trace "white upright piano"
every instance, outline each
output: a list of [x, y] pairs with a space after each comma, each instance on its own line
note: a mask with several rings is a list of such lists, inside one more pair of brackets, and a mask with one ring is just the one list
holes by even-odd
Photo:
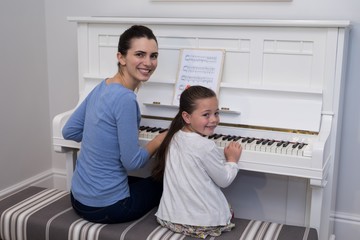
[[[342, 92], [344, 83], [347, 40], [350, 25], [349, 21], [271, 20], [162, 18], [78, 17], [69, 17], [69, 21], [78, 23], [78, 79], [74, 79], [74, 85], [79, 85], [79, 104], [95, 86], [106, 77], [113, 76], [117, 69], [116, 54], [119, 35], [132, 24], [143, 24], [151, 28], [157, 37], [159, 45], [159, 57], [158, 68], [149, 81], [141, 86], [137, 94], [139, 103], [143, 117], [140, 125], [154, 127], [167, 128], [178, 109], [172, 103], [177, 76], [181, 49], [223, 49], [225, 53], [219, 96], [221, 124], [216, 131], [217, 135], [212, 137], [221, 149], [229, 140], [241, 141], [244, 150], [238, 167], [242, 170], [292, 178], [305, 179], [307, 186], [304, 193], [306, 201], [303, 225], [315, 227], [321, 240], [334, 238], [330, 216], [331, 212], [334, 208], [336, 188], [337, 171], [339, 163], [339, 146], [341, 127]], [[67, 185], [69, 189], [75, 161], [80, 144], [62, 139], [61, 129], [73, 111], [69, 110], [56, 116], [53, 121], [53, 144], [55, 151], [65, 153], [67, 157]], [[139, 138], [141, 143], [147, 142], [152, 135], [140, 131]], [[236, 191], [236, 186], [232, 186], [232, 191]]]

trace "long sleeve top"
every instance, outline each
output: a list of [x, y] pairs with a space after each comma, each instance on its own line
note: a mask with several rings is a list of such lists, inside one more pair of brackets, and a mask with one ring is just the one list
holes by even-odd
[[127, 181], [127, 171], [137, 169], [143, 167], [149, 159], [149, 154], [147, 150], [139, 146], [138, 139], [138, 132], [141, 116], [135, 93], [119, 84], [113, 83], [108, 85], [104, 80], [94, 88], [77, 108], [71, 116], [63, 128], [62, 133], [65, 139], [81, 142], [81, 147], [72, 180], [71, 190], [74, 197], [84, 205], [96, 207], [101, 207], [110, 205], [129, 196], [129, 189]]
[[199, 226], [212, 226], [225, 225], [230, 223], [231, 215], [228, 203], [221, 189], [230, 185], [235, 178], [238, 172], [238, 168], [236, 163], [226, 162], [224, 154], [216, 145], [213, 141], [203, 137], [196, 133], [183, 132], [181, 130], [176, 133], [171, 141], [167, 155], [165, 167], [164, 180], [164, 190], [156, 216], [163, 220], [175, 223]]

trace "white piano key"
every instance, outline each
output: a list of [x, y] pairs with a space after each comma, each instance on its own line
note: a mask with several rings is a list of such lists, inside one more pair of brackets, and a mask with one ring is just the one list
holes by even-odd
[[225, 136], [221, 134], [217, 134], [213, 139], [215, 142], [217, 146], [222, 147], [220, 146], [224, 143], [222, 143], [222, 138]]
[[294, 149], [293, 146], [295, 145], [293, 143], [289, 143], [289, 145], [286, 149], [286, 150], [285, 154], [290, 155], [292, 155], [292, 153]]
[[260, 145], [259, 151], [262, 152], [266, 152], [268, 144], [270, 141], [271, 140], [267, 139], [263, 141], [262, 141]]
[[281, 146], [281, 154], [287, 154], [288, 149], [290, 146], [290, 142], [284, 142]]
[[263, 143], [264, 139], [258, 139], [257, 141], [256, 139], [255, 151], [261, 151], [262, 141]]
[[293, 156], [299, 156], [299, 151], [298, 147], [294, 147], [296, 148], [293, 148], [292, 153]]
[[248, 137], [244, 137], [240, 139], [239, 142], [241, 145], [243, 149], [245, 149], [247, 140], [250, 139]]
[[276, 149], [276, 141], [273, 140], [269, 141], [266, 145], [266, 149], [265, 151], [269, 153], [275, 153]]
[[304, 150], [307, 145], [305, 143], [301, 143], [298, 147], [298, 154], [296, 155], [300, 156], [304, 156]]
[[254, 151], [255, 149], [256, 142], [255, 138], [251, 138], [246, 142], [245, 147], [246, 150], [250, 150]]
[[303, 152], [302, 156], [309, 157], [313, 156], [312, 155], [312, 150], [310, 146], [311, 145], [307, 145], [303, 148]]

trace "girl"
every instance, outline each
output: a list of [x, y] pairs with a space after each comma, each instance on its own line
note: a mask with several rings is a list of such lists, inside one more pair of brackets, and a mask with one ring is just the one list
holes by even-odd
[[158, 210], [156, 214], [158, 222], [163, 226], [180, 233], [194, 237], [205, 238], [209, 235], [218, 237], [222, 232], [231, 230], [235, 225], [230, 222], [232, 215], [226, 199], [220, 188], [228, 187], [237, 175], [238, 169], [237, 164], [242, 151], [241, 145], [235, 142], [230, 143], [222, 152], [213, 141], [205, 137], [213, 134], [219, 122], [219, 116], [218, 101], [215, 93], [210, 89], [200, 86], [191, 86], [181, 94], [179, 110], [171, 124], [167, 135], [158, 150], [157, 155], [158, 161], [153, 170], [153, 176], [158, 179], [163, 179], [163, 193]]
[[157, 67], [158, 47], [156, 38], [150, 28], [135, 25], [128, 29], [120, 36], [117, 55], [118, 63], [118, 72], [112, 77], [106, 79], [96, 86], [70, 117], [63, 129], [63, 135], [65, 139], [81, 142], [81, 148], [72, 180], [71, 197], [73, 207], [78, 214], [89, 221], [101, 223], [113, 223], [126, 222], [139, 218], [153, 208], [158, 205], [162, 191], [162, 184], [155, 181], [150, 177], [145, 179], [138, 179], [128, 176], [127, 172], [144, 166], [160, 145], [166, 133], [160, 134], [147, 144], [144, 148], [139, 146], [138, 139], [138, 132], [141, 114], [134, 91], [138, 88], [141, 83], [148, 80]]

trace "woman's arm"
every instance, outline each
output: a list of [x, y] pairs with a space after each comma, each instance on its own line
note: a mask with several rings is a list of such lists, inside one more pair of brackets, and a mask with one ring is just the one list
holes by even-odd
[[165, 137], [166, 133], [162, 133], [157, 136], [143, 147], [139, 146], [139, 134], [138, 125], [140, 117], [140, 111], [134, 94], [127, 93], [122, 95], [117, 102], [119, 103], [115, 110], [117, 117], [118, 138], [121, 158], [122, 163], [124, 167], [128, 170], [134, 170], [143, 167], [147, 163], [149, 159], [156, 151]]
[[62, 130], [62, 134], [65, 140], [72, 140], [78, 142], [82, 142], [84, 124], [85, 118], [87, 99], [86, 98], [75, 110], [68, 120], [64, 126]]
[[167, 131], [162, 133], [161, 133], [157, 135], [149, 142], [148, 143], [145, 148], [146, 148], [149, 153], [150, 156], [152, 156], [157, 150], [163, 141], [167, 133]]

